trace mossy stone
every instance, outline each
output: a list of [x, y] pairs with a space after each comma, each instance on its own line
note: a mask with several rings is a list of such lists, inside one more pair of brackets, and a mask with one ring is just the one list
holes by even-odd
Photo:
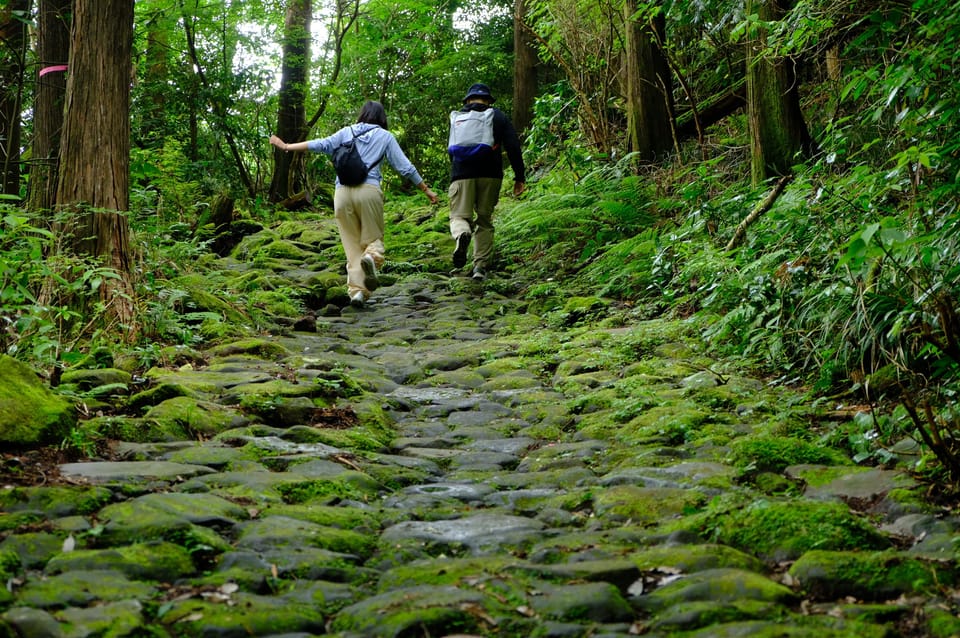
[[812, 442], [792, 437], [757, 436], [736, 441], [731, 446], [731, 461], [743, 470], [754, 472], [764, 471], [773, 472], [782, 472], [787, 466], [802, 464], [837, 465], [851, 465], [850, 459], [838, 451]]
[[649, 488], [630, 485], [622, 485], [609, 487], [596, 493], [594, 500], [596, 513], [609, 524], [615, 521], [631, 521], [638, 524], [654, 525], [666, 520], [678, 517], [702, 507], [706, 501], [705, 495], [697, 490], [677, 488]]
[[171, 582], [190, 575], [196, 571], [188, 550], [175, 544], [167, 542], [145, 542], [109, 549], [98, 549], [76, 550], [53, 557], [47, 564], [44, 571], [48, 576], [73, 571], [108, 569], [114, 569], [135, 580], [147, 580]]
[[680, 522], [680, 526], [697, 529], [701, 524], [708, 537], [750, 553], [764, 560], [778, 561], [795, 559], [811, 549], [844, 550], [882, 550], [890, 547], [891, 541], [868, 522], [851, 511], [845, 504], [829, 501], [824, 502], [801, 499], [782, 500], [757, 500], [745, 507], [737, 506], [730, 508], [720, 503], [701, 515], [694, 515]]
[[155, 422], [161, 429], [174, 431], [179, 430], [187, 433], [187, 439], [208, 438], [226, 430], [243, 426], [248, 422], [248, 418], [234, 409], [217, 403], [200, 400], [184, 396], [178, 396], [166, 400], [148, 410], [143, 419]]
[[942, 587], [950, 587], [957, 583], [955, 566], [891, 552], [850, 552], [811, 550], [800, 557], [791, 567], [789, 573], [809, 595], [819, 598], [832, 599], [843, 598], [848, 596], [863, 600], [879, 601], [897, 598], [901, 595], [924, 594], [934, 593]]
[[789, 604], [798, 600], [798, 596], [790, 589], [759, 574], [738, 569], [725, 568], [706, 570], [695, 573], [657, 588], [650, 593], [633, 598], [633, 602], [641, 609], [651, 612], [657, 612], [682, 603], [709, 601], [730, 603], [749, 600], [768, 603]]
[[250, 355], [269, 360], [281, 359], [292, 354], [287, 348], [277, 342], [259, 338], [251, 337], [212, 347], [208, 352], [211, 357], [229, 357], [239, 355]]
[[43, 443], [59, 442], [76, 422], [75, 410], [69, 402], [49, 390], [41, 381], [33, 370], [25, 364], [6, 355], [0, 354], [0, 441], [7, 446], [27, 446]]
[[39, 511], [49, 518], [57, 518], [74, 514], [91, 514], [107, 503], [112, 497], [112, 491], [102, 487], [80, 486], [51, 486], [49, 487], [17, 487], [6, 490], [0, 490], [0, 509], [7, 512], [22, 511]]
[[18, 604], [45, 609], [69, 607], [85, 607], [101, 602], [134, 599], [150, 599], [156, 592], [156, 588], [149, 584], [130, 580], [127, 576], [116, 570], [103, 569], [101, 570], [68, 572], [47, 577], [43, 579], [29, 580], [18, 594]]

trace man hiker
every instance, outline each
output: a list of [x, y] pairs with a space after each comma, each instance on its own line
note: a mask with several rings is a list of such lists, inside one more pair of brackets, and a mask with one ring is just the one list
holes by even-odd
[[451, 157], [451, 183], [449, 188], [450, 212], [450, 231], [456, 243], [453, 259], [454, 267], [459, 269], [466, 265], [471, 238], [474, 237], [472, 278], [476, 281], [483, 281], [492, 265], [494, 228], [493, 223], [494, 208], [498, 202], [504, 174], [502, 153], [505, 149], [514, 174], [513, 195], [518, 196], [525, 190], [525, 170], [519, 138], [508, 116], [493, 106], [495, 100], [487, 84], [477, 83], [471, 86], [463, 100], [464, 107], [451, 113], [451, 127], [448, 151]]

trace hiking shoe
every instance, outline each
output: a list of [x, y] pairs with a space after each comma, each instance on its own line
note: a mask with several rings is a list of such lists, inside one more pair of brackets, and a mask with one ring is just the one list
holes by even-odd
[[470, 233], [461, 233], [456, 240], [456, 248], [453, 254], [453, 265], [457, 268], [462, 268], [466, 263], [468, 249], [471, 237]]
[[360, 291], [355, 291], [350, 297], [350, 306], [355, 309], [360, 309], [364, 308], [365, 304], [363, 293]]
[[366, 253], [361, 259], [361, 264], [364, 274], [364, 285], [368, 291], [375, 291], [379, 285], [379, 281], [376, 266], [373, 257]]
[[482, 269], [478, 267], [473, 269], [472, 279], [477, 282], [480, 282], [486, 279], [486, 272]]

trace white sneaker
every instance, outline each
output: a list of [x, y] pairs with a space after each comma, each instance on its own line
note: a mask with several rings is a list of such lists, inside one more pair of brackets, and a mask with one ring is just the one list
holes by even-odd
[[371, 292], [377, 289], [379, 285], [379, 281], [376, 266], [373, 257], [366, 253], [361, 259], [361, 265], [365, 276], [364, 281], [364, 286]]
[[361, 309], [365, 306], [365, 302], [363, 294], [361, 291], [355, 291], [350, 297], [350, 305], [355, 309]]
[[476, 267], [473, 271], [472, 278], [475, 282], [480, 282], [486, 279], [486, 273], [481, 267]]

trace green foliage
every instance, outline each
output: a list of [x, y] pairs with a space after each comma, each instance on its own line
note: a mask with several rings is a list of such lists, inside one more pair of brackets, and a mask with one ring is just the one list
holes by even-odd
[[98, 296], [105, 279], [117, 277], [114, 272], [94, 262], [58, 251], [58, 239], [37, 216], [12, 208], [0, 206], [0, 322], [0, 347], [7, 354], [24, 360], [37, 361], [48, 367], [66, 355], [79, 337], [89, 338], [103, 315], [104, 305]]

